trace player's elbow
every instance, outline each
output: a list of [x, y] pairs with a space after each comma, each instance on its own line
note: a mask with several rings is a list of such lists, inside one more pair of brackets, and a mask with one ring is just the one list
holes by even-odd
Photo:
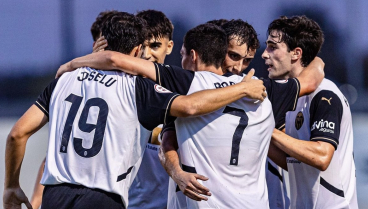
[[314, 167], [321, 171], [323, 171], [327, 170], [327, 169], [329, 166], [331, 159], [328, 159], [330, 158], [326, 155], [324, 156], [320, 156], [318, 160], [316, 162]]
[[14, 143], [19, 142], [26, 138], [26, 134], [19, 129], [12, 129], [10, 133], [8, 135], [7, 139], [7, 143]]

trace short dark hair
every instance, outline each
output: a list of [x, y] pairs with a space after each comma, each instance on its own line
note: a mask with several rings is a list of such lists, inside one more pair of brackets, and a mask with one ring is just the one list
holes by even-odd
[[105, 20], [111, 15], [117, 14], [120, 13], [116, 10], [105, 10], [107, 11], [100, 12], [98, 16], [97, 16], [95, 21], [92, 25], [90, 30], [94, 41], [96, 41], [100, 36], [102, 26]]
[[294, 49], [299, 46], [303, 51], [301, 62], [304, 67], [310, 64], [310, 63], [317, 55], [321, 48], [324, 41], [324, 35], [322, 30], [318, 24], [313, 20], [304, 16], [293, 16], [290, 18], [283, 16], [271, 22], [268, 27], [267, 33], [270, 35], [272, 31], [277, 31], [281, 32], [281, 38], [278, 42], [284, 42], [287, 46], [289, 51]]
[[109, 44], [105, 49], [110, 50], [117, 51], [125, 54], [129, 54], [134, 48], [134, 47], [138, 46], [144, 42], [147, 36], [146, 28], [144, 20], [133, 15], [125, 12], [119, 12], [119, 13], [111, 16], [107, 18], [102, 27], [102, 34], [105, 38]]
[[248, 23], [247, 22], [240, 19], [233, 19], [229, 21], [222, 25], [222, 27], [225, 31], [227, 35], [228, 41], [229, 41], [236, 38], [238, 39], [238, 45], [242, 45], [246, 43], [248, 48], [257, 49], [260, 47], [260, 43], [258, 39], [257, 34], [254, 28]]
[[214, 24], [220, 27], [221, 27], [226, 23], [229, 21], [226, 19], [213, 19], [215, 20], [211, 20], [206, 23]]
[[221, 66], [221, 65], [225, 59], [228, 47], [228, 43], [225, 31], [220, 27], [216, 25], [207, 23], [199, 25], [192, 29], [187, 32], [184, 38], [184, 46], [186, 49], [186, 53], [189, 54], [192, 49], [196, 51], [202, 62], [207, 66], [213, 65], [217, 68]]
[[174, 27], [172, 23], [163, 12], [155, 10], [144, 10], [137, 13], [136, 16], [141, 18], [145, 20], [147, 24], [148, 32], [148, 38], [160, 38], [166, 36], [171, 40], [172, 40]]

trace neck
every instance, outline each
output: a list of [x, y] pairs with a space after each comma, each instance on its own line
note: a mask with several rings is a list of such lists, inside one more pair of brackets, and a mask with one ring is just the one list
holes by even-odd
[[213, 65], [207, 66], [203, 64], [199, 64], [197, 67], [197, 71], [206, 71], [214, 73], [218, 75], [223, 75], [225, 73], [221, 67], [217, 68]]

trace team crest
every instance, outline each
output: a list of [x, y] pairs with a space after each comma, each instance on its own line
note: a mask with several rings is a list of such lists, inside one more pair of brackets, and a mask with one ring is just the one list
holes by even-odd
[[172, 92], [163, 87], [157, 84], [155, 84], [154, 87], [155, 91], [159, 93], [170, 93]]
[[301, 111], [299, 112], [298, 113], [295, 120], [295, 126], [298, 131], [302, 126], [304, 121], [304, 117], [302, 112]]

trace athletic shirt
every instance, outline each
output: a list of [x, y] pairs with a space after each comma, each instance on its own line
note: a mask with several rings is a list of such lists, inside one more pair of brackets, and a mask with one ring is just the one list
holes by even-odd
[[[286, 111], [291, 111], [295, 110], [296, 106], [299, 96], [300, 88], [300, 84], [297, 78], [293, 78], [285, 80], [275, 80], [267, 78], [268, 79], [263, 79], [270, 101], [271, 101], [276, 124], [275, 128], [280, 130], [284, 129], [285, 125], [285, 119]], [[266, 179], [268, 190], [269, 199], [269, 203], [270, 209], [288, 209], [290, 205], [290, 201], [288, 196], [285, 182], [284, 173], [283, 169], [274, 163], [271, 159], [267, 157], [266, 168]]]
[[39, 97], [35, 104], [49, 117], [49, 142], [45, 167], [41, 181], [42, 185], [52, 185], [64, 183], [83, 185], [89, 188], [96, 188], [121, 195], [126, 207], [128, 203], [128, 190], [136, 174], [141, 162], [144, 149], [152, 129], [162, 123], [173, 121], [174, 117], [169, 116], [170, 105], [177, 95], [156, 84], [150, 80], [140, 77], [135, 77], [121, 72], [109, 71], [101, 71], [89, 68], [80, 68], [72, 72], [67, 73], [50, 84]]
[[[210, 189], [212, 196], [206, 201], [196, 201], [186, 198], [187, 208], [268, 208], [268, 197], [265, 176], [265, 166], [269, 143], [275, 124], [271, 104], [267, 98], [262, 102], [247, 98], [243, 98], [212, 113], [198, 117], [192, 117], [182, 120], [178, 118], [175, 123], [180, 156], [182, 167], [185, 171], [202, 174], [208, 177], [208, 181], [200, 182], [206, 187]], [[200, 90], [220, 88], [240, 82], [244, 78], [238, 75], [220, 76], [211, 72], [193, 72], [170, 66], [156, 64], [157, 70], [157, 81], [166, 88], [175, 90], [182, 94], [190, 94]]]
[[[268, 79], [262, 79], [267, 90], [268, 97], [272, 104], [272, 107], [276, 123], [275, 128], [283, 129], [285, 125], [285, 115], [287, 111], [291, 111], [295, 109], [300, 89], [300, 85], [298, 79], [278, 80], [273, 80], [266, 78]], [[288, 208], [289, 204], [289, 200], [287, 196], [285, 184], [283, 184], [283, 178], [281, 170], [277, 165], [267, 158], [266, 167], [266, 173], [267, 187], [272, 191], [268, 191], [270, 208]], [[186, 197], [180, 190], [176, 183], [170, 178], [169, 182], [168, 201], [168, 208], [187, 208]], [[163, 132], [170, 130], [175, 130], [175, 126], [172, 123], [164, 126]], [[188, 172], [196, 172], [193, 170], [184, 165], [181, 167]], [[216, 83], [216, 87], [222, 86], [226, 86], [226, 83]], [[185, 76], [180, 79], [189, 80]], [[174, 85], [181, 84], [179, 80], [178, 83], [171, 84]], [[228, 73], [223, 76], [233, 75]], [[158, 69], [161, 66], [157, 66]]]
[[162, 125], [154, 129], [144, 152], [141, 165], [135, 178], [129, 190], [129, 202], [128, 209], [140, 209], [142, 208], [147, 209], [166, 208], [167, 204], [168, 190], [169, 180], [169, 176], [161, 164], [158, 155], [160, 146], [159, 135], [153, 132], [161, 132]]
[[307, 96], [300, 97], [295, 111], [287, 113], [286, 120], [286, 134], [298, 139], [308, 141], [321, 141], [329, 143], [335, 147], [335, 151], [328, 167], [325, 171], [321, 171], [313, 167], [299, 161], [291, 157], [287, 157], [287, 162], [290, 182], [291, 204], [291, 208], [305, 209], [318, 208], [358, 208], [356, 192], [356, 181], [355, 166], [353, 156], [353, 134], [351, 113], [348, 102], [335, 84], [328, 79], [324, 79], [315, 92]]

